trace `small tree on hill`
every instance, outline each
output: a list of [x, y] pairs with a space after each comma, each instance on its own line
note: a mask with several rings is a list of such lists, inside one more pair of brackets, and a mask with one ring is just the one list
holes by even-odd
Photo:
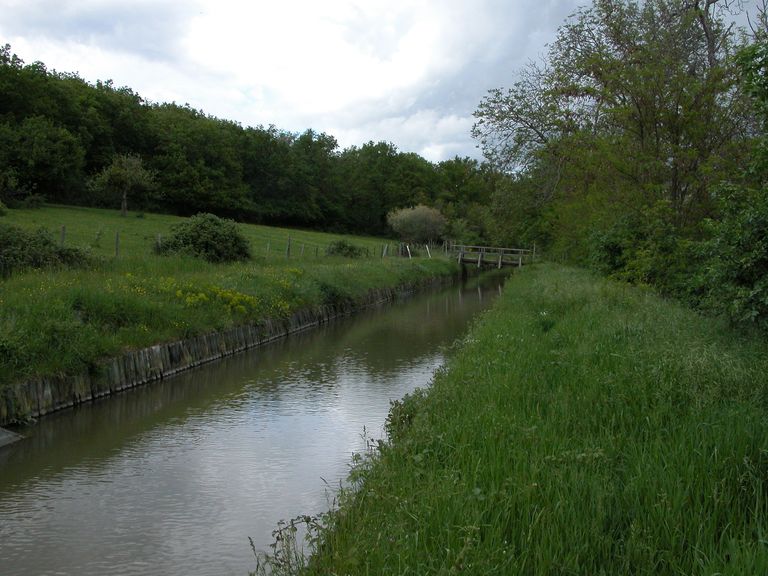
[[140, 157], [126, 154], [114, 156], [112, 163], [104, 169], [91, 180], [90, 185], [91, 189], [97, 193], [112, 198], [121, 197], [121, 216], [127, 216], [128, 195], [134, 197], [140, 195], [146, 196], [154, 187], [154, 173], [144, 168]]
[[424, 243], [441, 238], [447, 223], [446, 219], [437, 209], [421, 205], [410, 208], [397, 209], [390, 212], [387, 217], [387, 221], [391, 228], [405, 241], [416, 243]]

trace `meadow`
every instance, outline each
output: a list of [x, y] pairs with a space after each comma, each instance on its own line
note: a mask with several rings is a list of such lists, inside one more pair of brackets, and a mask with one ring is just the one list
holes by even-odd
[[[455, 265], [443, 259], [380, 258], [384, 240], [245, 225], [240, 227], [252, 244], [253, 259], [237, 264], [213, 264], [192, 257], [155, 255], [152, 250], [158, 234], [166, 234], [181, 218], [151, 214], [121, 218], [117, 212], [93, 209], [48, 206], [35, 210], [10, 210], [2, 221], [27, 228], [46, 227], [54, 232], [65, 226], [65, 245], [89, 249], [96, 257], [92, 265], [80, 268], [40, 270], [14, 274], [0, 282], [0, 386], [39, 376], [75, 373], [96, 368], [100, 360], [130, 350], [248, 323], [258, 323], [268, 318], [283, 318], [305, 307], [352, 302], [373, 288], [384, 288], [429, 281], [436, 277], [457, 273]], [[325, 256], [325, 246], [340, 238], [369, 250], [369, 256], [357, 259]], [[120, 254], [114, 255], [114, 236], [119, 231]], [[290, 257], [286, 257], [287, 238], [290, 234], [292, 247]]]
[[389, 441], [372, 446], [369, 454], [357, 456], [348, 487], [339, 496], [340, 506], [319, 518], [307, 518], [315, 553], [308, 564], [288, 551], [292, 526], [288, 524], [276, 546], [275, 573], [336, 574], [655, 574], [768, 574], [768, 352], [762, 339], [738, 332], [720, 320], [702, 317], [647, 290], [605, 280], [583, 271], [544, 263], [511, 276], [497, 305], [480, 318], [430, 387], [393, 404], [388, 423]]

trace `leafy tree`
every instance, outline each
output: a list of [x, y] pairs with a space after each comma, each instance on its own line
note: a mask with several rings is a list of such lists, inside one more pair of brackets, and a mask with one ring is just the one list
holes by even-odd
[[446, 226], [446, 220], [438, 210], [421, 204], [411, 208], [407, 208], [391, 211], [387, 217], [388, 222], [392, 229], [405, 241], [416, 243], [424, 243], [441, 238]]
[[122, 217], [127, 216], [129, 195], [138, 205], [145, 205], [154, 187], [154, 173], [144, 168], [141, 157], [125, 154], [127, 155], [116, 155], [110, 165], [106, 167], [89, 182], [90, 188], [97, 194], [110, 201], [114, 198], [120, 198]]
[[702, 244], [701, 251], [708, 259], [703, 281], [707, 288], [707, 303], [711, 308], [726, 313], [733, 321], [753, 324], [768, 330], [768, 152], [768, 138], [765, 134], [768, 126], [768, 39], [761, 37], [739, 54], [739, 63], [743, 71], [744, 84], [753, 101], [761, 126], [762, 135], [755, 144], [752, 161], [746, 171], [748, 185], [734, 183], [722, 186], [716, 194], [722, 212], [720, 218], [709, 221], [710, 239]]
[[[528, 230], [540, 230], [556, 254], [577, 260], [589, 257], [594, 232], [619, 230], [622, 222], [643, 222], [643, 215], [664, 202], [671, 210], [673, 223], [683, 237], [696, 237], [701, 220], [718, 212], [710, 191], [741, 165], [752, 119], [732, 57], [739, 40], [723, 16], [730, 3], [725, 0], [594, 0], [593, 5], [580, 9], [559, 30], [544, 62], [527, 67], [512, 88], [491, 90], [478, 107], [473, 134], [478, 139], [486, 157], [500, 169], [520, 176], [527, 185], [509, 187], [508, 192], [524, 194], [494, 206], [495, 220], [515, 220], [514, 206], [526, 206]], [[641, 231], [629, 231], [628, 242]]]

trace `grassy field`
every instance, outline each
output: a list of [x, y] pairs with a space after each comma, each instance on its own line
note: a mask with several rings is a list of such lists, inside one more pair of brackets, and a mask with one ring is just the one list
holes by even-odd
[[[156, 256], [150, 250], [157, 233], [165, 233], [178, 218], [148, 214], [143, 218], [122, 218], [115, 212], [82, 208], [48, 207], [38, 210], [11, 210], [3, 221], [31, 228], [66, 226], [66, 244], [81, 247], [88, 245], [100, 230], [104, 231], [94, 251], [104, 257], [87, 269], [46, 270], [17, 274], [0, 281], [0, 387], [36, 376], [74, 373], [93, 368], [100, 360], [124, 351], [271, 318], [285, 317], [305, 307], [351, 301], [364, 295], [368, 290], [419, 282], [458, 272], [455, 264], [441, 259], [379, 258], [381, 240], [243, 225], [243, 230], [254, 243], [271, 241], [272, 252], [267, 255], [254, 248], [255, 258], [243, 264], [217, 265], [193, 258]], [[320, 249], [317, 256], [308, 246], [322, 247], [339, 238], [370, 248], [376, 256], [358, 259], [325, 256]], [[122, 248], [119, 258], [114, 258], [114, 232], [119, 230]], [[285, 242], [290, 232], [294, 249], [289, 259], [285, 255]], [[308, 245], [301, 257], [301, 244]]]
[[562, 574], [595, 575], [768, 574], [768, 352], [765, 342], [736, 333], [718, 321], [701, 317], [648, 291], [603, 280], [578, 270], [542, 264], [511, 277], [497, 306], [482, 317], [426, 393], [417, 393], [394, 405], [389, 420], [390, 441], [357, 462], [351, 477], [356, 490], [341, 493], [341, 507], [322, 520], [327, 528], [313, 534], [319, 547], [305, 574]]
[[[38, 209], [10, 209], [1, 221], [28, 229], [47, 228], [59, 242], [64, 227], [65, 245], [89, 249], [96, 255], [111, 257], [115, 255], [116, 234], [119, 234], [119, 252], [121, 257], [133, 257], [144, 258], [151, 254], [158, 236], [167, 237], [173, 225], [185, 220], [176, 216], [145, 213], [129, 213], [127, 217], [122, 217], [118, 210], [108, 210], [92, 208], [49, 205]], [[287, 240], [291, 237], [291, 258], [300, 258], [303, 244], [305, 258], [315, 258], [315, 248], [321, 254], [327, 245], [340, 238], [369, 249], [372, 255], [380, 255], [382, 245], [388, 241], [375, 238], [317, 232], [247, 224], [240, 224], [241, 231], [250, 240], [254, 256], [266, 256], [268, 243], [270, 257], [285, 256]], [[394, 246], [394, 241], [390, 240], [390, 251]]]

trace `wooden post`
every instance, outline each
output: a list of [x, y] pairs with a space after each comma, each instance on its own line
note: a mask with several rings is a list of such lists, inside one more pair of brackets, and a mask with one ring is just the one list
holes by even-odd
[[162, 235], [159, 233], [158, 232], [156, 239], [156, 251], [160, 251], [162, 247]]
[[289, 234], [287, 241], [286, 252], [286, 258], [289, 258], [290, 256], [291, 244], [291, 238]]
[[388, 253], [389, 243], [386, 243], [384, 247], [384, 257], [387, 257], [388, 255]]
[[62, 224], [60, 238], [60, 243], [61, 247], [63, 247], [65, 243], [66, 233], [66, 226]]
[[410, 246], [406, 244], [406, 248], [409, 259], [413, 258], [412, 257], [411, 252], [409, 247]]
[[119, 232], [120, 231], [116, 232], [115, 241], [115, 256], [116, 258], [119, 257]]
[[497, 269], [501, 269], [502, 267], [503, 250], [500, 250], [499, 255], [498, 264]]
[[431, 256], [431, 255], [430, 251], [429, 246], [427, 243], [425, 246], [428, 256], [429, 259], [433, 258]]
[[270, 251], [270, 246], [271, 242], [269, 239], [267, 243], [265, 255], [268, 256]]
[[463, 250], [459, 250], [457, 261], [459, 263], [461, 263], [463, 258]]
[[533, 245], [532, 260], [532, 262], [535, 262], [536, 250], [536, 244], [534, 241]]
[[305, 248], [305, 244], [303, 243], [302, 242], [300, 256], [303, 257]]
[[483, 253], [485, 253], [481, 250], [478, 254], [477, 266], [478, 270], [481, 266], [483, 259]]
[[519, 268], [522, 267], [522, 254], [519, 254], [518, 261], [518, 266]]

